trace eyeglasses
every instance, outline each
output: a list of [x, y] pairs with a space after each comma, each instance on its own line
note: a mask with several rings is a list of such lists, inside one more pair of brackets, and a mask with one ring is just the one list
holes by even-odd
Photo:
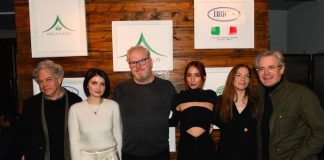
[[142, 66], [146, 64], [146, 60], [150, 58], [151, 57], [146, 57], [148, 58], [144, 58], [140, 60], [136, 61], [129, 61], [128, 63], [131, 68], [133, 68], [137, 66], [137, 64], [140, 66]]
[[271, 65], [267, 67], [260, 67], [256, 68], [257, 72], [262, 73], [264, 73], [267, 69], [269, 72], [273, 72], [278, 68], [282, 67], [282, 65], [276, 65], [278, 66], [272, 65]]

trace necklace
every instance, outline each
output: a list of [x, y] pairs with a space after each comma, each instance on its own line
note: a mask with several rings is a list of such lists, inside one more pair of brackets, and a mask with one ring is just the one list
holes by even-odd
[[87, 103], [90, 109], [94, 115], [98, 115], [96, 114], [98, 113], [100, 108], [102, 107], [100, 107], [102, 103], [102, 101], [100, 104], [96, 105], [91, 105], [88, 101]]

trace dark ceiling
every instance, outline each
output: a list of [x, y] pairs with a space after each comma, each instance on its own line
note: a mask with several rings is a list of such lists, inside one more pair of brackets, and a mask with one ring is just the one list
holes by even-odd
[[[0, 31], [3, 30], [15, 30], [15, 24], [14, 5], [14, 0], [1, 0], [0, 5]], [[310, 0], [269, 0], [269, 10], [288, 10], [293, 7], [303, 2], [308, 1], [312, 1]]]
[[15, 30], [15, 21], [14, 8], [13, 1], [15, 0], [1, 0], [0, 5], [0, 30]]
[[313, 0], [268, 0], [269, 2], [269, 10], [288, 10], [303, 2], [311, 1], [315, 1]]

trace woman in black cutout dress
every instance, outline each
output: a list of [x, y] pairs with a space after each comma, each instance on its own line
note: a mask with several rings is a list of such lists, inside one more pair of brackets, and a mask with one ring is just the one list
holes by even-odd
[[253, 87], [251, 77], [252, 73], [250, 69], [247, 65], [243, 64], [235, 65], [228, 75], [227, 79], [222, 96], [218, 96], [219, 103], [216, 114], [215, 119], [215, 123], [220, 129], [221, 136], [220, 141], [218, 146], [217, 157], [218, 160], [257, 160], [257, 135], [256, 129], [257, 125], [256, 118], [257, 111], [256, 104], [258, 100], [258, 97]]
[[178, 147], [178, 151], [177, 160], [216, 160], [216, 152], [215, 147], [210, 134], [209, 135], [210, 126], [212, 122], [213, 118], [213, 109], [216, 104], [217, 96], [215, 92], [211, 90], [203, 90], [203, 86], [205, 82], [206, 76], [205, 67], [201, 62], [197, 61], [193, 61], [188, 63], [185, 69], [184, 78], [184, 82], [187, 90], [182, 91], [175, 96], [172, 102], [172, 117], [170, 120], [170, 126], [177, 126], [180, 121], [180, 137]]

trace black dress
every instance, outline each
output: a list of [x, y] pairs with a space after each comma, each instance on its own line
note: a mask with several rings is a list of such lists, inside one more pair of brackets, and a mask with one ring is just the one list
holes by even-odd
[[[216, 160], [216, 150], [213, 142], [211, 137], [209, 133], [210, 126], [212, 122], [213, 118], [213, 111], [201, 106], [192, 106], [181, 111], [177, 111], [175, 108], [180, 104], [188, 102], [207, 102], [211, 103], [215, 105], [217, 101], [217, 97], [215, 92], [211, 90], [206, 90], [197, 89], [193, 90], [182, 91], [175, 96], [172, 103], [173, 110], [172, 108], [173, 113], [172, 117], [170, 121], [170, 126], [176, 126], [180, 121], [180, 137], [178, 147], [178, 155], [177, 160]], [[193, 127], [201, 127], [206, 131], [199, 136], [195, 137], [186, 132], [189, 129]]]
[[232, 107], [233, 115], [233, 119], [227, 123], [223, 123], [220, 119], [219, 115], [216, 114], [215, 124], [220, 128], [221, 135], [217, 153], [217, 160], [257, 160], [257, 146], [256, 125], [257, 121], [253, 117], [251, 113], [251, 108], [253, 105], [250, 99], [244, 109], [240, 114], [238, 111], [234, 103]]

